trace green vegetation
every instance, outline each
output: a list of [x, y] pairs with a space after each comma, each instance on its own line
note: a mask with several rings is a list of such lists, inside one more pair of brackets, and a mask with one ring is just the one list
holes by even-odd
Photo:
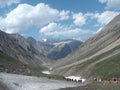
[[110, 58], [106, 59], [106, 60], [96, 64], [95, 66], [96, 67], [92, 69], [91, 75], [99, 76], [103, 79], [110, 79], [114, 77], [116, 78], [120, 78], [120, 54], [119, 54], [117, 55], [116, 55]]
[[13, 58], [7, 55], [0, 52], [0, 58], [6, 60], [10, 62], [15, 63], [19, 62], [20, 61], [16, 60]]
[[64, 77], [60, 75], [54, 74], [44, 74], [40, 72], [34, 72], [34, 76], [41, 77], [45, 77], [49, 79], [62, 80], [64, 80]]
[[60, 89], [61, 90], [120, 90], [120, 83], [118, 84], [106, 84], [106, 85], [103, 83], [95, 83], [97, 84], [92, 84], [84, 86], [72, 88]]
[[42, 77], [47, 77], [49, 79], [62, 80], [64, 80], [64, 77], [59, 75], [49, 74], [51, 75], [44, 74], [39, 75]]

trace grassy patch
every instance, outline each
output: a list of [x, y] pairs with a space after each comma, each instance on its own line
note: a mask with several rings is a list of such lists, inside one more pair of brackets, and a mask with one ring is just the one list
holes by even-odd
[[103, 79], [110, 79], [114, 77], [120, 77], [120, 54], [119, 54], [117, 55], [116, 55], [110, 58], [106, 59], [106, 60], [99, 63], [94, 66], [96, 67], [92, 69], [91, 75], [94, 75], [99, 76]]
[[59, 75], [48, 75], [48, 79], [49, 78], [57, 80], [64, 80], [64, 77]]
[[49, 79], [62, 80], [64, 80], [64, 77], [60, 75], [51, 74], [49, 75], [41, 73], [40, 75], [39, 73], [39, 77], [47, 77]]
[[0, 58], [6, 60], [10, 62], [15, 63], [19, 62], [20, 61], [16, 60], [13, 58], [7, 55], [0, 52]]

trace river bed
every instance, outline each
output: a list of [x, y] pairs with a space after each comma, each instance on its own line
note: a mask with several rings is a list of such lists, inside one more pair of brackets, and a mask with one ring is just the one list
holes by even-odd
[[22, 75], [12, 74], [4, 73], [0, 73], [0, 82], [4, 83], [10, 90], [53, 90], [62, 88], [71, 87], [75, 87], [79, 85], [79, 84], [71, 82], [64, 81], [54, 80], [46, 78], [41, 77], [37, 78], [39, 77], [28, 76]]

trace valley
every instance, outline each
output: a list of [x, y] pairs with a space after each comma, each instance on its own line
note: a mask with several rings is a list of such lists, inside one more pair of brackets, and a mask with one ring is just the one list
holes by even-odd
[[[38, 41], [32, 37], [25, 37], [20, 34], [16, 33], [9, 34], [1, 30], [0, 31], [0, 88], [4, 90], [59, 90], [119, 90], [120, 86], [120, 31], [120, 15], [117, 15], [117, 16], [98, 32], [96, 33], [91, 37], [84, 41], [82, 41], [74, 39], [43, 39], [45, 40]], [[43, 31], [46, 30], [46, 28], [43, 28]], [[52, 23], [52, 25], [57, 25], [54, 23]], [[47, 26], [51, 28], [51, 25]]]

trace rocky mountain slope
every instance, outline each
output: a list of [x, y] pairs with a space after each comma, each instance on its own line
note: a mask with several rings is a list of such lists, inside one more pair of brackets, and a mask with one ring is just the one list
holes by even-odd
[[13, 58], [1, 52], [0, 53], [0, 72], [13, 73], [27, 75], [37, 75], [37, 70], [33, 69], [27, 65], [21, 62], [20, 61]]
[[18, 34], [8, 34], [4, 32], [0, 31], [0, 52], [1, 52], [16, 59], [25, 64], [28, 65], [33, 68], [37, 68], [39, 69], [43, 67], [42, 65], [48, 63], [46, 62], [50, 62], [46, 59], [48, 58], [45, 58], [43, 54], [39, 53], [39, 51], [34, 48], [32, 48], [25, 38], [22, 36]]
[[32, 37], [28, 37], [27, 40], [30, 45], [31, 48], [35, 48], [37, 50], [41, 53], [45, 55], [46, 57], [49, 50], [50, 52], [50, 49], [54, 47], [54, 45], [48, 42], [43, 42], [45, 41], [41, 42], [43, 41], [37, 41], [33, 38]]
[[63, 41], [56, 43], [54, 43], [55, 45], [49, 52], [47, 55], [47, 57], [53, 60], [57, 60], [65, 57], [69, 54], [75, 51], [82, 43], [83, 42], [76, 40], [71, 40], [73, 39], [69, 40]]
[[[118, 63], [120, 58], [119, 59], [120, 51], [120, 15], [119, 15], [116, 17], [107, 25], [98, 33], [94, 36], [90, 38], [85, 42], [83, 43], [79, 49], [75, 52], [69, 55], [65, 58], [61, 60], [56, 62], [53, 67], [53, 72], [56, 73], [64, 75], [71, 75], [75, 74], [76, 75], [80, 75], [85, 77], [89, 77], [91, 75], [97, 75], [103, 77], [108, 77], [106, 76], [113, 77], [115, 75], [120, 75], [120, 74], [119, 70], [118, 72], [115, 70], [119, 68], [120, 68], [120, 64]], [[101, 71], [103, 67], [106, 67], [106, 69], [105, 71]], [[111, 67], [110, 69], [109, 63], [113, 68], [111, 72], [110, 71]], [[112, 61], [113, 63], [114, 66], [112, 66]], [[116, 72], [112, 72], [115, 71], [116, 71]], [[95, 71], [96, 69], [96, 73]], [[108, 74], [109, 72], [109, 76]]]

